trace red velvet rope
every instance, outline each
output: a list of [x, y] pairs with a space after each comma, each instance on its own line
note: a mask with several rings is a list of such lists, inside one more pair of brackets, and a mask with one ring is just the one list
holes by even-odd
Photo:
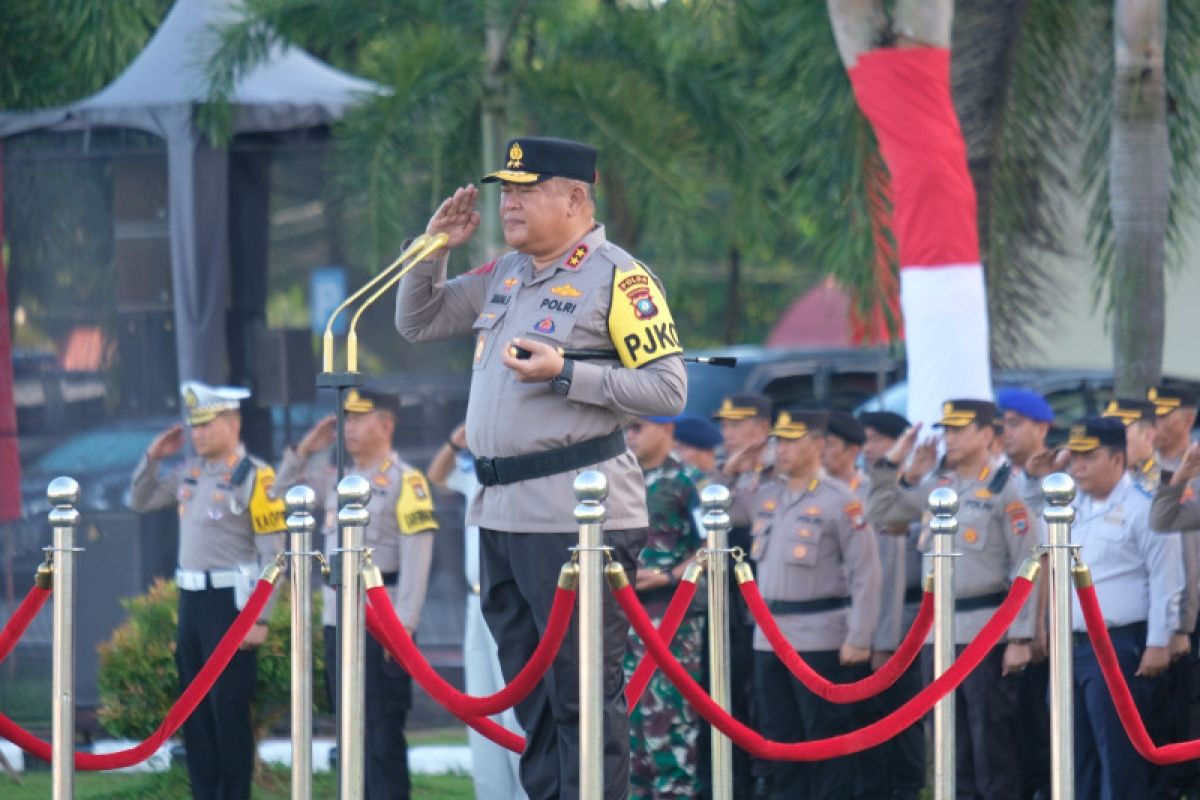
[[875, 696], [892, 686], [917, 657], [933, 624], [933, 596], [931, 592], [924, 592], [918, 614], [904, 639], [888, 661], [867, 677], [851, 683], [839, 684], [831, 682], [812, 669], [792, 647], [778, 626], [760, 592], [756, 581], [748, 580], [738, 585], [752, 615], [771, 645], [775, 653], [801, 683], [819, 697], [835, 704], [847, 704], [861, 701]]
[[50, 590], [41, 588], [35, 585], [29, 591], [0, 633], [0, 663], [5, 660], [43, 606], [50, 594]]
[[1200, 758], [1200, 739], [1160, 746], [1154, 744], [1145, 727], [1123, 675], [1100, 608], [1094, 586], [1089, 586], [1076, 589], [1090, 639], [1105, 681], [1124, 729], [1138, 753], [1147, 760], [1158, 765], [1175, 764]]
[[[698, 586], [697, 581], [681, 580], [666, 610], [658, 628], [658, 635], [669, 647], [685, 616], [696, 593]], [[625, 689], [625, 696], [630, 714], [637, 705], [657, 668], [654, 661], [647, 651], [641, 658]]]
[[[227, 666], [265, 606], [274, 588], [274, 583], [260, 579], [245, 606], [222, 638], [197, 676], [180, 696], [151, 736], [139, 744], [125, 750], [104, 754], [77, 752], [75, 756], [75, 769], [88, 771], [119, 769], [139, 763], [154, 754], [169, 737], [173, 735], [194, 710]], [[11, 741], [25, 751], [50, 762], [52, 749], [50, 743], [31, 734], [5, 715], [0, 714], [0, 736]]]
[[721, 709], [677, 661], [658, 635], [630, 585], [613, 592], [634, 629], [667, 676], [708, 722], [754, 756], [768, 760], [795, 761], [817, 761], [860, 752], [886, 741], [914, 723], [931, 710], [937, 701], [955, 689], [981, 662], [1016, 618], [1032, 590], [1033, 584], [1021, 576], [1014, 581], [1007, 597], [973, 641], [964, 650], [950, 668], [909, 701], [882, 719], [856, 731], [816, 741], [787, 743], [768, 740]]
[[375, 609], [380, 626], [395, 643], [397, 652], [393, 654], [416, 681], [443, 707], [470, 717], [484, 717], [507, 710], [526, 697], [543, 677], [555, 658], [569, 629], [576, 596], [576, 590], [557, 587], [542, 639], [530, 659], [509, 684], [492, 695], [477, 698], [458, 690], [439, 675], [420, 652], [397, 616], [385, 587], [376, 587], [367, 591], [368, 602]]
[[[485, 716], [470, 716], [460, 712], [450, 705], [445, 707], [461, 721], [492, 741], [513, 752], [523, 753], [526, 745], [526, 739], [502, 726]], [[403, 666], [407, 668], [400, 656], [402, 650], [395, 637], [391, 636], [382, 621], [382, 617], [375, 608], [368, 603], [365, 608], [365, 621], [368, 632]]]

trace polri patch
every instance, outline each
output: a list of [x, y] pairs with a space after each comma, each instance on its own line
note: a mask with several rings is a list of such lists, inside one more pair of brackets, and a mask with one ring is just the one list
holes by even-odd
[[536, 323], [533, 328], [537, 333], [546, 334], [553, 334], [556, 328], [553, 318], [546, 317]]

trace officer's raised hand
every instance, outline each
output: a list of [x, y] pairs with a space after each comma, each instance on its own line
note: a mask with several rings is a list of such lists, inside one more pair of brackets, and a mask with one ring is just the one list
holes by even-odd
[[447, 248], [453, 248], [463, 245], [470, 239], [480, 222], [480, 215], [476, 208], [478, 188], [473, 185], [468, 185], [459, 188], [441, 204], [428, 223], [425, 232], [430, 235], [445, 233], [448, 237]]
[[1192, 443], [1185, 452], [1179, 468], [1174, 474], [1171, 481], [1171, 486], [1183, 486], [1200, 474], [1200, 443]]
[[912, 485], [916, 484], [935, 467], [937, 459], [937, 450], [938, 444], [936, 439], [931, 438], [924, 441], [916, 447], [908, 468], [905, 473], [906, 480]]
[[1038, 479], [1057, 471], [1065, 469], [1070, 457], [1069, 451], [1064, 448], [1044, 449], [1030, 457], [1025, 465], [1025, 472], [1030, 478]]
[[332, 446], [337, 437], [336, 426], [336, 416], [331, 414], [320, 420], [309, 430], [296, 447], [297, 454], [303, 458], [307, 458], [320, 451]]
[[904, 463], [912, 452], [922, 426], [919, 422], [904, 431], [885, 455], [886, 460], [893, 464], [900, 465]]
[[181, 451], [185, 441], [182, 424], [175, 424], [155, 438], [148, 448], [146, 454], [148, 459], [156, 461], [171, 457]]
[[[555, 347], [532, 339], [513, 338], [503, 350], [502, 364], [517, 374], [518, 380], [525, 382], [549, 381], [555, 378], [562, 372], [565, 359]], [[529, 359], [516, 359], [514, 347], [519, 347], [530, 352]]]

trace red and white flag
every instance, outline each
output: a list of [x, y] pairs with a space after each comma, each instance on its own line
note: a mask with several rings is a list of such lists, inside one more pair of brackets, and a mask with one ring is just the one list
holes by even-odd
[[909, 420], [929, 424], [939, 419], [942, 402], [951, 398], [992, 399], [985, 283], [979, 252], [976, 197], [967, 162], [966, 148], [952, 100], [950, 86], [950, 52], [942, 48], [888, 48], [869, 51], [848, 71], [858, 105], [872, 125], [891, 176], [892, 224], [899, 251], [901, 308], [907, 344]]

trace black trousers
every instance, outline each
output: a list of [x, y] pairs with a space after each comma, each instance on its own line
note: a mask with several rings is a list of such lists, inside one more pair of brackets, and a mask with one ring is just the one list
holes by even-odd
[[[754, 668], [761, 732], [768, 739], [786, 742], [807, 741], [849, 732], [857, 724], [852, 706], [834, 704], [819, 698], [796, 679], [773, 652], [754, 651]], [[857, 756], [844, 756], [813, 763], [780, 761], [769, 764], [772, 800], [843, 800], [854, 797]], [[816, 672], [834, 682], [843, 683], [866, 677], [868, 665], [844, 666], [839, 663], [837, 651], [802, 652], [803, 657]]]
[[[251, 709], [256, 681], [256, 654], [252, 649], [238, 652], [183, 726], [187, 765], [193, 796], [199, 800], [249, 800], [256, 748], [251, 719]], [[237, 616], [233, 588], [197, 591], [180, 590], [176, 659], [181, 691], [190, 684]]]
[[1029, 665], [1025, 671], [1017, 675], [1019, 702], [1022, 713], [1019, 741], [1022, 763], [1022, 797], [1026, 800], [1048, 800], [1050, 793], [1051, 766], [1050, 761], [1050, 724], [1048, 694], [1049, 686], [1049, 659]]
[[[498, 646], [501, 667], [505, 680], [510, 682], [528, 661], [543, 634], [556, 589], [560, 566], [570, 558], [569, 548], [578, 543], [578, 533], [519, 533], [480, 529], [481, 608]], [[521, 782], [530, 800], [572, 800], [579, 797], [579, 770], [578, 633], [576, 616], [555, 660], [542, 681], [514, 710], [526, 734], [527, 746], [520, 765]], [[604, 776], [606, 800], [622, 800], [629, 796], [630, 736], [627, 705], [624, 698], [623, 658], [630, 625], [606, 590], [603, 603]], [[636, 559], [647, 538], [644, 529], [605, 532], [605, 543], [613, 548], [612, 557], [624, 566], [632, 584], [636, 575]]]
[[[1019, 676], [1002, 677], [1002, 660], [1006, 643], [1002, 641], [993, 648], [979, 665], [963, 682], [955, 692], [956, 764], [957, 797], [966, 800], [1017, 800], [1021, 795], [1021, 772], [1019, 715], [1023, 713], [1018, 701]], [[932, 680], [933, 665], [932, 646], [926, 646], [922, 654], [923, 670], [927, 679]], [[964, 647], [958, 645], [956, 652], [960, 655]]]
[[[860, 754], [856, 775], [857, 782], [855, 796], [861, 800], [918, 800], [926, 778], [924, 725], [918, 721], [891, 739]], [[857, 717], [857, 728], [881, 719], [917, 695], [922, 688], [920, 657], [917, 658], [892, 686], [875, 697], [852, 707], [862, 710]]]
[[[364, 754], [365, 796], [368, 800], [408, 800], [411, 790], [405, 731], [406, 716], [412, 705], [412, 682], [410, 677], [385, 651], [369, 633], [366, 637], [365, 664], [365, 750]], [[331, 708], [337, 708], [337, 687], [336, 626], [324, 626], [324, 645], [326, 669], [326, 688]]]

